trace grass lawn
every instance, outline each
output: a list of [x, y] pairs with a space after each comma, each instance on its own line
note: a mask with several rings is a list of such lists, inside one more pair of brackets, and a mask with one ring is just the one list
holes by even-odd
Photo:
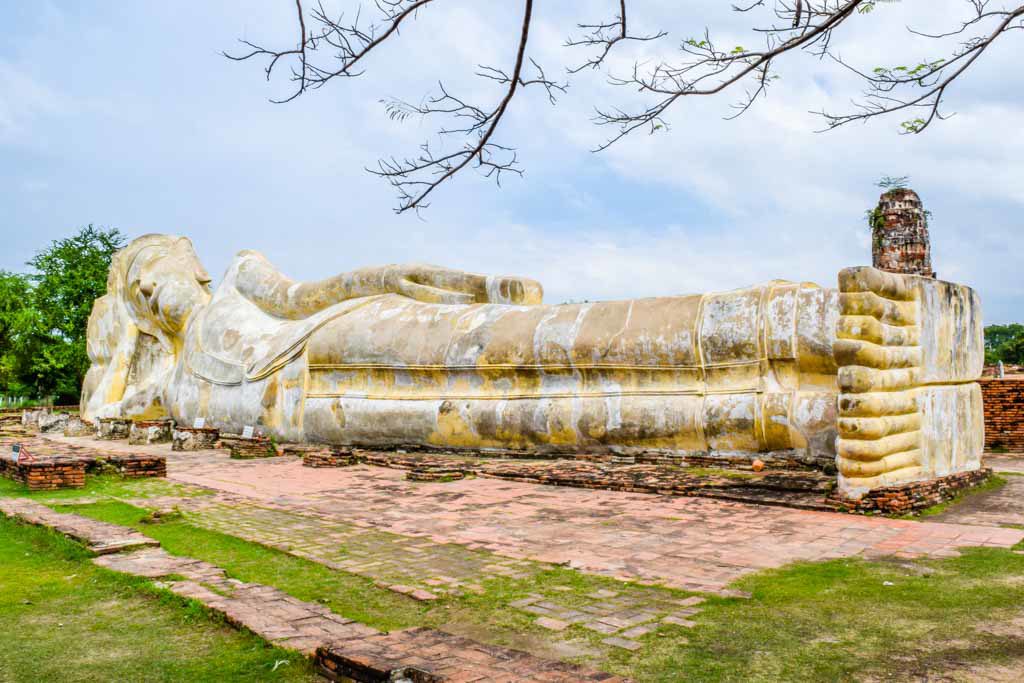
[[0, 674], [0, 682], [94, 681], [319, 681], [304, 658], [270, 646], [251, 634], [239, 632], [213, 618], [196, 605], [154, 588], [150, 582], [94, 567], [84, 549], [51, 531], [19, 524], [0, 515]]
[[141, 499], [164, 496], [185, 497], [208, 495], [213, 492], [200, 488], [176, 483], [163, 478], [149, 478], [127, 479], [117, 475], [103, 474], [105, 475], [87, 475], [85, 488], [29, 492], [26, 486], [5, 477], [0, 477], [0, 497], [23, 497], [36, 500], [49, 501], [67, 500], [72, 501], [83, 498], [110, 499], [128, 498]]
[[[925, 673], [981, 664], [1019, 666], [1024, 659], [1024, 555], [1001, 549], [970, 549], [962, 557], [943, 560], [874, 562], [847, 560], [801, 564], [749, 576], [735, 586], [752, 593], [752, 600], [709, 598], [695, 618], [697, 628], [667, 627], [641, 638], [644, 648], [634, 653], [599, 645], [603, 636], [574, 625], [557, 637], [535, 625], [530, 616], [507, 605], [531, 592], [549, 595], [564, 604], [602, 587], [622, 591], [650, 589], [556, 567], [528, 579], [495, 578], [484, 582], [485, 592], [421, 604], [378, 588], [365, 579], [178, 520], [157, 524], [143, 523], [148, 511], [118, 502], [73, 506], [73, 512], [134, 527], [160, 540], [166, 550], [216, 563], [237, 578], [273, 585], [301, 599], [323, 601], [340, 614], [383, 629], [415, 625], [436, 626], [495, 642], [574, 660], [643, 681], [816, 681], [857, 680], [866, 676], [902, 680]], [[687, 595], [681, 592], [656, 589], [669, 597]], [[554, 641], [573, 646], [559, 652]]]

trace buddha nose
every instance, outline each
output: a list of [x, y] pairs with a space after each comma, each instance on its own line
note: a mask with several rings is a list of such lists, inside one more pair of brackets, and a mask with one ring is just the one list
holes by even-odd
[[140, 284], [140, 290], [143, 295], [147, 298], [151, 297], [156, 287], [156, 283], [152, 281], [145, 281]]

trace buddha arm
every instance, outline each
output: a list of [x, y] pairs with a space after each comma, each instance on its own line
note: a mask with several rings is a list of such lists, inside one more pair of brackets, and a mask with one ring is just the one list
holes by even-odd
[[427, 265], [394, 265], [366, 268], [344, 273], [319, 281], [297, 282], [282, 274], [260, 254], [250, 251], [241, 253], [236, 282], [237, 290], [265, 311], [278, 317], [294, 319], [305, 318], [336, 303], [353, 298], [392, 293], [431, 303], [462, 304], [479, 303], [540, 304], [543, 290], [538, 282], [529, 279], [503, 276], [493, 277]]

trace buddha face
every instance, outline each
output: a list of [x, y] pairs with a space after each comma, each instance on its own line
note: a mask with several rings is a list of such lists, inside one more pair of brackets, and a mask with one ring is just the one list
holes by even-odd
[[142, 330], [155, 335], [165, 342], [181, 337], [190, 316], [197, 307], [204, 305], [210, 300], [210, 277], [200, 263], [188, 239], [180, 238], [168, 238], [158, 242], [142, 246], [130, 262], [125, 283], [127, 302]]

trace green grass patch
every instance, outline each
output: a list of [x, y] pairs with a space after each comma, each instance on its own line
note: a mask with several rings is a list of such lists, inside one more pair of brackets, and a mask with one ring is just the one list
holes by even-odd
[[7, 681], [313, 681], [318, 680], [308, 662], [299, 655], [269, 646], [252, 634], [236, 631], [208, 614], [202, 607], [154, 587], [151, 582], [102, 569], [92, 564], [85, 549], [57, 534], [41, 528], [22, 525], [0, 515], [0, 633], [4, 634], [0, 655], [0, 680]]
[[31, 492], [23, 485], [5, 477], [0, 477], [0, 497], [25, 497], [43, 502], [69, 500], [81, 498], [105, 498], [118, 499], [123, 498], [142, 499], [167, 496], [174, 497], [190, 497], [213, 494], [208, 489], [176, 483], [163, 478], [150, 478], [128, 479], [116, 475], [102, 474], [100, 475], [87, 475], [85, 487], [78, 489], [65, 489], [54, 491], [41, 491]]

